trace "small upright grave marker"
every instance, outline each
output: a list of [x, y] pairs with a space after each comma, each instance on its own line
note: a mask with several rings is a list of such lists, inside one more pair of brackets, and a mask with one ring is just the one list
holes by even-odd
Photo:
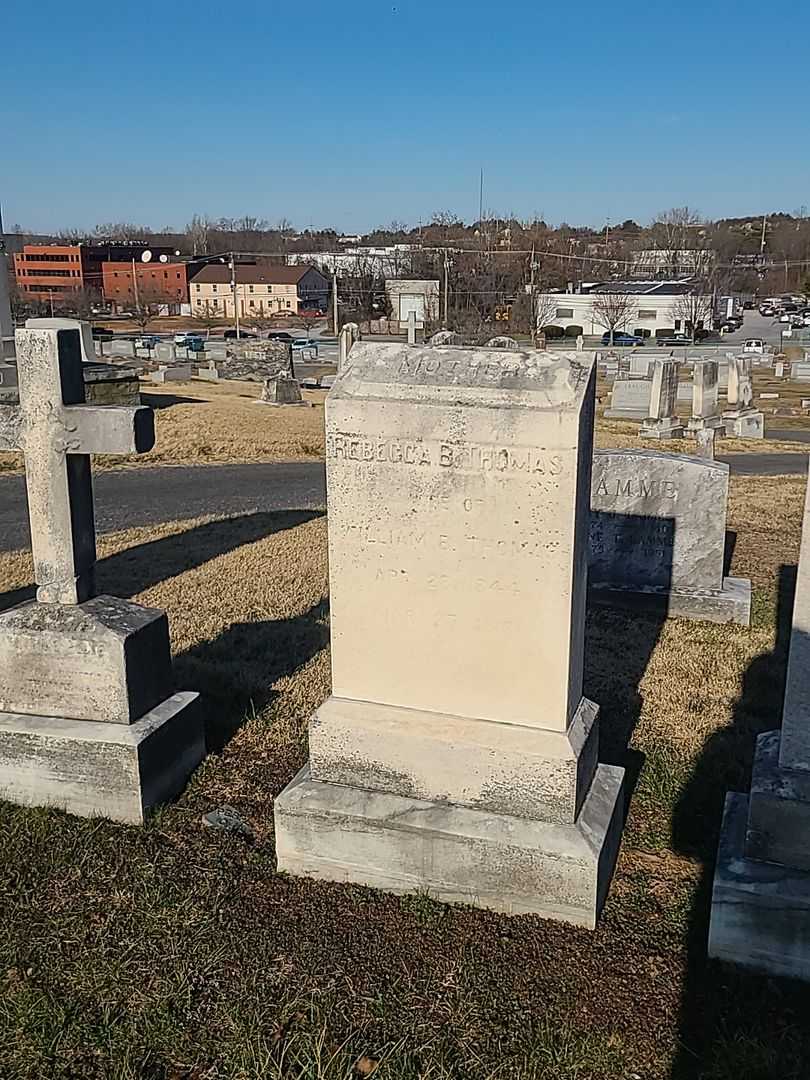
[[148, 808], [176, 794], [205, 752], [196, 694], [174, 693], [166, 614], [116, 597], [96, 595], [94, 570], [96, 557], [90, 454], [122, 454], [148, 451], [155, 441], [152, 410], [142, 407], [85, 405], [79, 332], [28, 329], [17, 332], [16, 344], [20, 394], [20, 407], [0, 407], [0, 449], [19, 449], [24, 453], [37, 599], [0, 613], [0, 786], [5, 799], [28, 805], [55, 805], [77, 814], [100, 814], [120, 821], [141, 822]]
[[661, 440], [679, 438], [683, 437], [683, 425], [676, 413], [679, 362], [674, 359], [654, 360], [648, 415], [642, 423], [639, 433], [641, 437]]

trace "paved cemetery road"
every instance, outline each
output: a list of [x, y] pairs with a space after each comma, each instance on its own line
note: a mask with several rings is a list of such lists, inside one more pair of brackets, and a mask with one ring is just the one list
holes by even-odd
[[[317, 509], [325, 506], [325, 479], [323, 462], [308, 462], [186, 467], [164, 467], [98, 472], [93, 476], [97, 529], [102, 533], [178, 520], [214, 515], [238, 515], [293, 509]], [[22, 476], [0, 478], [0, 550], [14, 550], [30, 546], [24, 481]]]
[[[325, 480], [323, 462], [301, 462], [187, 467], [158, 467], [95, 473], [94, 481], [97, 528], [101, 533], [177, 520], [223, 514], [243, 514], [294, 509], [317, 509], [325, 506]], [[23, 476], [0, 477], [0, 550], [15, 550], [30, 546]], [[799, 453], [747, 453], [722, 456], [718, 459], [728, 462], [732, 472], [747, 475], [770, 475], [803, 474], [807, 468], [807, 456]]]

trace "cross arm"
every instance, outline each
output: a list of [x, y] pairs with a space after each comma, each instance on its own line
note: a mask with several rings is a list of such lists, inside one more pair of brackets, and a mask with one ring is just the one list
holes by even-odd
[[155, 441], [154, 416], [152, 408], [145, 406], [95, 406], [83, 404], [64, 408], [66, 448], [69, 453], [80, 454], [119, 454], [144, 453], [153, 448]]
[[22, 449], [22, 432], [20, 412], [17, 406], [0, 406], [0, 451]]

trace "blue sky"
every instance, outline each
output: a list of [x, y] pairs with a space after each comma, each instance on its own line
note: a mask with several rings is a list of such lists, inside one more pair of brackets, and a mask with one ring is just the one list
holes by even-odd
[[792, 209], [810, 202], [810, 144], [807, 138], [806, 56], [810, 45], [810, 5], [792, 5], [787, 18], [768, 23], [768, 8], [753, 0], [683, 0], [679, 3], [583, 0], [578, 3], [382, 0], [213, 3], [208, 0], [130, 0], [124, 3], [5, 0], [1, 17], [4, 90], [0, 104], [0, 193], [6, 225], [45, 230], [120, 219], [181, 228], [195, 212], [215, 217], [253, 215], [357, 232], [397, 219], [413, 224], [447, 208], [470, 220], [477, 216], [479, 168], [484, 167], [485, 209], [597, 226], [631, 217], [646, 223], [661, 209], [687, 203], [709, 217]]

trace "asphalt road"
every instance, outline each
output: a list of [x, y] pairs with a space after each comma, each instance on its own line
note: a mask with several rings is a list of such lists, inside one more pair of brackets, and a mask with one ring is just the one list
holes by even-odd
[[[102, 533], [178, 520], [215, 515], [244, 515], [285, 510], [311, 510], [325, 507], [325, 474], [322, 462], [304, 462], [186, 467], [158, 467], [95, 473], [94, 484], [97, 529]], [[29, 538], [25, 484], [22, 476], [0, 478], [0, 550], [15, 550], [29, 547]], [[808, 458], [803, 454], [767, 454], [745, 453], [724, 456], [718, 459], [728, 462], [732, 472], [744, 475], [762, 475], [805, 474]]]

